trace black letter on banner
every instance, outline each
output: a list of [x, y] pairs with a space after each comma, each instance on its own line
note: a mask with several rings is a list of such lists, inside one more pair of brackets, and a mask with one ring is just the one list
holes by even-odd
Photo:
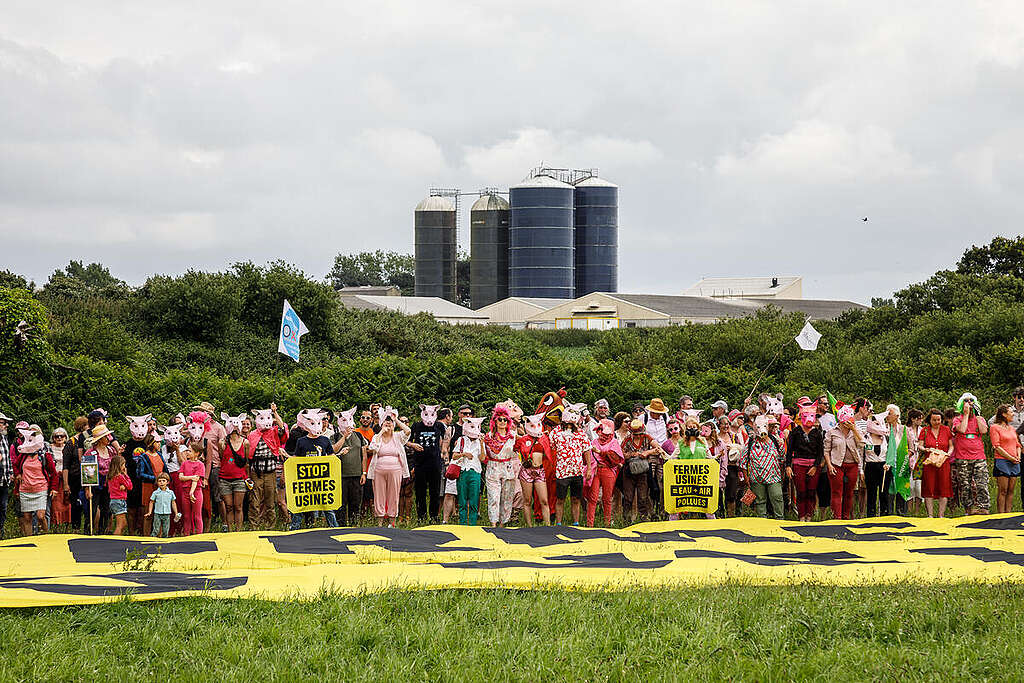
[[[285, 554], [317, 554], [322, 555], [353, 554], [352, 546], [374, 546], [395, 552], [423, 553], [434, 552], [476, 551], [482, 549], [473, 547], [441, 547], [441, 544], [460, 540], [456, 535], [445, 531], [372, 527], [374, 528], [334, 529], [325, 529], [295, 532], [285, 535], [259, 536], [271, 542], [277, 552]], [[333, 537], [351, 536], [371, 535], [385, 537], [380, 540], [367, 540], [363, 539], [341, 540]]]
[[947, 548], [930, 548], [912, 549], [908, 552], [930, 555], [951, 556], [968, 556], [980, 561], [988, 563], [993, 562], [1004, 562], [1011, 565], [1024, 566], [1024, 555], [1001, 550], [997, 550], [980, 547], [949, 547]]
[[957, 525], [958, 528], [981, 529], [992, 530], [1024, 530], [1024, 515], [1015, 515], [1011, 517], [987, 519], [975, 522], [960, 524]]
[[785, 531], [790, 531], [804, 537], [820, 538], [849, 541], [890, 541], [910, 537], [929, 537], [946, 536], [945, 533], [928, 530], [922, 530], [900, 533], [883, 531], [879, 532], [855, 533], [852, 529], [874, 526], [904, 528], [912, 525], [906, 523], [883, 523], [877, 524], [850, 525], [846, 524], [822, 524], [782, 527]]
[[565, 562], [561, 564], [550, 564], [532, 561], [512, 560], [449, 562], [437, 563], [446, 568], [457, 569], [495, 569], [518, 568], [555, 569], [595, 568], [608, 569], [660, 569], [669, 564], [672, 560], [633, 561], [627, 558], [621, 553], [609, 553], [605, 554], [553, 556], [542, 558], [546, 560]]
[[102, 578], [119, 581], [133, 582], [134, 586], [112, 585], [105, 586], [63, 583], [59, 584], [39, 582], [39, 578], [29, 579], [0, 579], [0, 587], [14, 589], [28, 589], [50, 594], [97, 597], [114, 597], [118, 596], [210, 590], [225, 591], [247, 584], [247, 577], [213, 578], [206, 574], [194, 574], [174, 572], [121, 572], [123, 573], [83, 575], [82, 578]]
[[494, 535], [500, 540], [511, 545], [526, 545], [532, 548], [579, 543], [584, 541], [602, 539], [639, 543], [694, 542], [683, 531], [648, 532], [624, 532], [632, 535], [619, 535], [603, 529], [588, 529], [576, 527], [538, 527], [502, 528], [489, 527], [484, 530]]
[[153, 555], [175, 555], [217, 551], [217, 544], [212, 541], [187, 541], [166, 539], [162, 541], [142, 541], [99, 538], [77, 538], [67, 541], [75, 562], [124, 562], [128, 552], [141, 553], [144, 558]]

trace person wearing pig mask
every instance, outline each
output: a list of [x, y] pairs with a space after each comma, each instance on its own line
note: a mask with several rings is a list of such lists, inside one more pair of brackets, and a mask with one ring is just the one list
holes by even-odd
[[825, 435], [824, 447], [825, 461], [830, 483], [831, 497], [831, 507], [834, 519], [850, 519], [852, 514], [853, 494], [858, 477], [863, 477], [864, 466], [862, 457], [863, 441], [854, 423], [854, 409], [850, 406], [843, 406], [837, 413], [838, 424]]
[[13, 462], [14, 483], [19, 492], [21, 516], [20, 521], [21, 531], [24, 536], [32, 536], [33, 516], [37, 522], [40, 533], [47, 533], [48, 527], [46, 514], [48, 500], [59, 492], [58, 477], [52, 454], [46, 446], [41, 430], [36, 424], [24, 428], [18, 428], [22, 443], [17, 445]]
[[439, 405], [428, 405], [420, 404], [421, 420], [411, 427], [411, 436], [407, 446], [415, 453], [411, 466], [415, 473], [414, 481], [417, 514], [421, 522], [429, 517], [433, 523], [438, 520], [441, 501], [442, 455], [442, 444], [447, 432], [445, 425], [437, 421]]
[[215, 420], [215, 407], [207, 401], [203, 401], [193, 408], [190, 418], [198, 412], [205, 413], [206, 417], [202, 422], [204, 428], [201, 437], [205, 446], [205, 469], [209, 495], [204, 498], [204, 514], [208, 522], [214, 511], [221, 516], [222, 523], [222, 531], [227, 532], [227, 524], [222, 521], [226, 519], [225, 506], [221, 496], [221, 489], [219, 482], [221, 463], [221, 452], [224, 446], [227, 436], [224, 426]]
[[[165, 470], [170, 478], [169, 488], [174, 494], [177, 501], [182, 501], [182, 489], [179, 477], [181, 466], [185, 459], [183, 452], [183, 445], [184, 437], [182, 433], [184, 426], [184, 417], [179, 415], [172, 419], [172, 424], [159, 430], [162, 440], [161, 454], [165, 463]], [[180, 534], [182, 527], [182, 520], [172, 516], [168, 536], [172, 537]]]
[[145, 452], [150, 428], [149, 421], [152, 415], [147, 414], [140, 416], [133, 416], [129, 415], [125, 417], [129, 431], [129, 438], [123, 445], [120, 452], [125, 461], [126, 473], [132, 484], [132, 488], [128, 491], [127, 502], [127, 529], [129, 533], [143, 534], [143, 516], [139, 509], [142, 507], [143, 479], [139, 471], [136, 454]]
[[344, 453], [341, 457], [342, 490], [341, 495], [342, 507], [338, 510], [339, 520], [342, 526], [354, 526], [358, 523], [363, 494], [361, 481], [362, 469], [368, 443], [360, 433], [356, 431], [354, 416], [358, 408], [354, 405], [350, 410], [339, 412], [337, 422], [341, 441], [344, 443]]
[[284, 446], [289, 437], [289, 430], [278, 413], [276, 403], [271, 403], [270, 408], [253, 410], [254, 426], [247, 436], [252, 457], [250, 465], [250, 475], [254, 484], [250, 498], [250, 520], [253, 525], [277, 526], [276, 503], [279, 489], [284, 492], [284, 478], [278, 474], [286, 454]]
[[[297, 457], [327, 455], [345, 455], [350, 450], [344, 445], [344, 440], [340, 439], [333, 443], [323, 434], [325, 410], [317, 408], [302, 410], [297, 416], [298, 426], [304, 430], [305, 434], [296, 441], [295, 450], [291, 457]], [[290, 530], [297, 530], [302, 528], [304, 518], [311, 526], [314, 519], [314, 513], [291, 514]], [[338, 527], [337, 520], [334, 510], [325, 510], [323, 514], [328, 527]]]
[[378, 409], [379, 421], [382, 429], [373, 438], [367, 449], [368, 454], [363, 466], [362, 482], [372, 479], [374, 492], [373, 501], [374, 509], [379, 525], [395, 526], [398, 514], [398, 507], [402, 478], [410, 476], [408, 462], [405, 451], [405, 445], [410, 437], [410, 428], [399, 420], [396, 412], [390, 406]]

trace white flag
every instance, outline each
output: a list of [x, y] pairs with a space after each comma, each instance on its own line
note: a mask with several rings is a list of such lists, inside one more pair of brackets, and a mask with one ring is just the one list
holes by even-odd
[[279, 352], [287, 355], [297, 362], [299, 358], [299, 338], [309, 331], [286, 299], [283, 310], [279, 340]]
[[800, 348], [806, 351], [812, 351], [816, 349], [821, 338], [821, 334], [812, 326], [808, 320], [800, 332], [795, 338]]

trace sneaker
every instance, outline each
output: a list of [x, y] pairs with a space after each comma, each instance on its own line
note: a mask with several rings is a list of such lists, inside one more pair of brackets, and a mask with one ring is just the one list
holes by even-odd
[[229, 531], [228, 525], [226, 524], [222, 524], [222, 528], [221, 529], [223, 533], [228, 533]]

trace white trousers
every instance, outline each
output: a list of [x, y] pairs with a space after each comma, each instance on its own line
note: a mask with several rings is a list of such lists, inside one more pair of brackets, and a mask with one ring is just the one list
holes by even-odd
[[487, 504], [490, 521], [492, 526], [508, 523], [511, 517], [515, 487], [515, 480], [495, 477], [486, 477]]

